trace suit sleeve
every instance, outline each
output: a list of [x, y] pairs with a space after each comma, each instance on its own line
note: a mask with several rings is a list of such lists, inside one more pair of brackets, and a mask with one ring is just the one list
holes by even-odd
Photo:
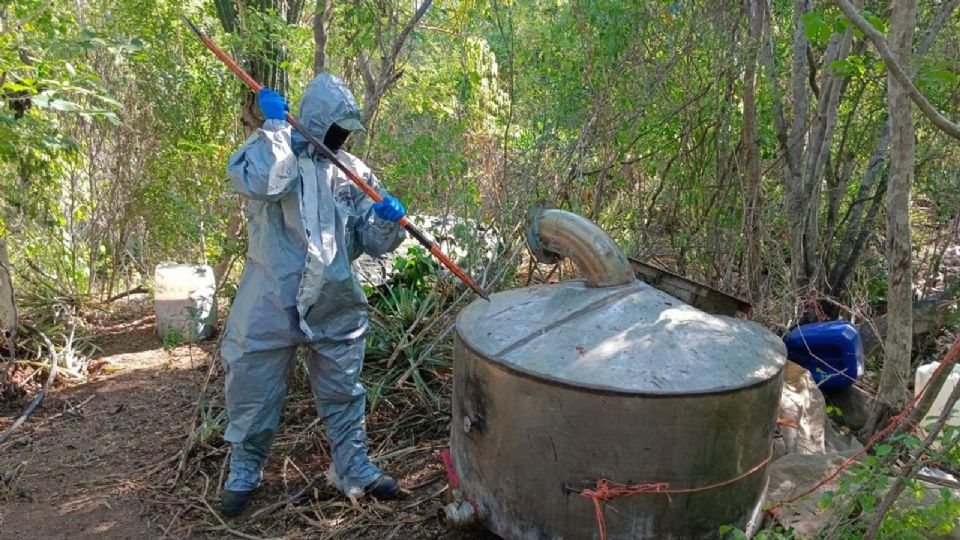
[[296, 157], [291, 148], [291, 127], [285, 120], [267, 120], [264, 125], [249, 137], [242, 146], [229, 159], [227, 170], [232, 188], [240, 194], [248, 198], [266, 201], [276, 201], [292, 190], [299, 175]]
[[[383, 220], [376, 216], [372, 206], [376, 203], [357, 188], [358, 195], [355, 199], [355, 207], [356, 213], [360, 218], [360, 222], [356, 228], [357, 240], [362, 247], [363, 252], [373, 257], [378, 257], [384, 254], [395, 250], [406, 237], [406, 232], [401, 226], [394, 222]], [[366, 182], [384, 197], [388, 193], [372, 172], [363, 175]]]

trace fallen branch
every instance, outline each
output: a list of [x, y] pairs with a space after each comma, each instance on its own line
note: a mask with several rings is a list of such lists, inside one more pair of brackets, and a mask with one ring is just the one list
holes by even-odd
[[135, 294], [139, 294], [148, 293], [149, 289], [142, 285], [138, 285], [138, 286], [123, 292], [116, 294], [112, 296], [107, 299], [107, 303], [111, 303], [115, 301]]
[[0, 443], [5, 442], [26, 420], [42, 402], [47, 393], [51, 387], [53, 382], [56, 378], [58, 369], [58, 355], [53, 344], [45, 334], [37, 330], [37, 332], [44, 341], [48, 349], [51, 359], [51, 365], [49, 374], [43, 387], [27, 407], [23, 413], [0, 437]]
[[920, 481], [937, 485], [950, 488], [956, 490], [960, 490], [960, 482], [956, 482], [945, 479], [923, 474], [916, 474], [915, 478]]

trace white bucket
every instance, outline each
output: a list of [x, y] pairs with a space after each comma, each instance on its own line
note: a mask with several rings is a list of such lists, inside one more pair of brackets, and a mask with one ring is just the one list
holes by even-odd
[[155, 276], [154, 301], [158, 336], [166, 343], [175, 344], [199, 341], [212, 335], [217, 315], [215, 297], [216, 284], [212, 269], [207, 265], [196, 265], [169, 263], [161, 263], [156, 267]]
[[[933, 421], [929, 417], [939, 417], [943, 410], [950, 394], [960, 381], [960, 365], [955, 365], [947, 380], [940, 391], [928, 413], [927, 418], [921, 420], [920, 425], [925, 427]], [[931, 378], [936, 369], [940, 366], [940, 362], [934, 362], [921, 366], [917, 369], [915, 380], [915, 394], [919, 394]], [[952, 416], [948, 419], [948, 425], [960, 426], [960, 401], [953, 408]]]

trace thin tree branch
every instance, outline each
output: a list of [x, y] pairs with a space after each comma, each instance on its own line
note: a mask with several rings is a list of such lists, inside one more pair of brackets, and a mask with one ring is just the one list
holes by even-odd
[[953, 13], [960, 5], [960, 0], [951, 0], [942, 6], [940, 12], [935, 14], [931, 18], [930, 23], [927, 29], [923, 34], [916, 52], [918, 57], [923, 56], [932, 46], [936, 38]]
[[883, 60], [888, 70], [898, 83], [903, 86], [906, 93], [929, 120], [946, 134], [960, 141], [960, 125], [954, 123], [935, 109], [921, 92], [917, 89], [903, 69], [895, 59], [894, 54], [887, 45], [884, 36], [864, 18], [857, 11], [848, 0], [834, 0], [847, 17], [871, 42]]
[[49, 391], [58, 373], [58, 355], [53, 344], [46, 335], [38, 330], [34, 330], [44, 341], [49, 351], [51, 362], [50, 371], [42, 389], [34, 398], [21, 415], [0, 437], [0, 443], [5, 442], [34, 411], [42, 402]]
[[923, 469], [923, 465], [920, 459], [924, 452], [932, 446], [943, 429], [951, 415], [954, 406], [960, 399], [960, 385], [957, 385], [951, 392], [938, 419], [929, 431], [925, 439], [912, 453], [907, 465], [903, 466], [902, 473], [894, 482], [879, 505], [863, 537], [866, 540], [871, 540], [876, 537], [886, 512], [891, 508], [907, 485], [906, 480], [912, 478]]
[[425, 0], [420, 6], [402, 30], [399, 36], [394, 40], [392, 50], [390, 54], [383, 64], [385, 72], [392, 72], [403, 46], [409, 35], [423, 17], [432, 3], [432, 0]]

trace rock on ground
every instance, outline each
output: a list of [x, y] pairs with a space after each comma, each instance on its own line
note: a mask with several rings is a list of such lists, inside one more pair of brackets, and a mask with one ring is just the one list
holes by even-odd
[[[502, 240], [498, 232], [491, 227], [470, 219], [448, 216], [412, 215], [407, 218], [437, 243], [441, 250], [465, 270], [472, 274], [479, 274], [489, 262], [494, 259], [501, 248]], [[354, 268], [361, 283], [375, 287], [385, 284], [397, 273], [396, 258], [407, 257], [411, 254], [410, 249], [421, 245], [409, 235], [394, 252], [375, 258], [363, 254], [354, 263]]]
[[854, 431], [859, 432], [866, 424], [870, 414], [873, 401], [873, 396], [868, 392], [855, 385], [849, 387], [833, 390], [827, 396], [828, 402], [840, 410], [839, 422]]
[[[843, 454], [833, 453], [829, 454], [788, 454], [778, 459], [769, 466], [770, 480], [766, 498], [768, 504], [775, 504], [789, 500], [803, 493], [840, 466], [845, 460], [847, 456]], [[824, 492], [835, 490], [837, 479], [823, 486], [809, 495], [780, 508], [776, 514], [775, 521], [786, 529], [792, 528], [799, 538], [813, 537], [823, 526], [827, 517], [826, 513], [818, 507], [818, 501]]]

